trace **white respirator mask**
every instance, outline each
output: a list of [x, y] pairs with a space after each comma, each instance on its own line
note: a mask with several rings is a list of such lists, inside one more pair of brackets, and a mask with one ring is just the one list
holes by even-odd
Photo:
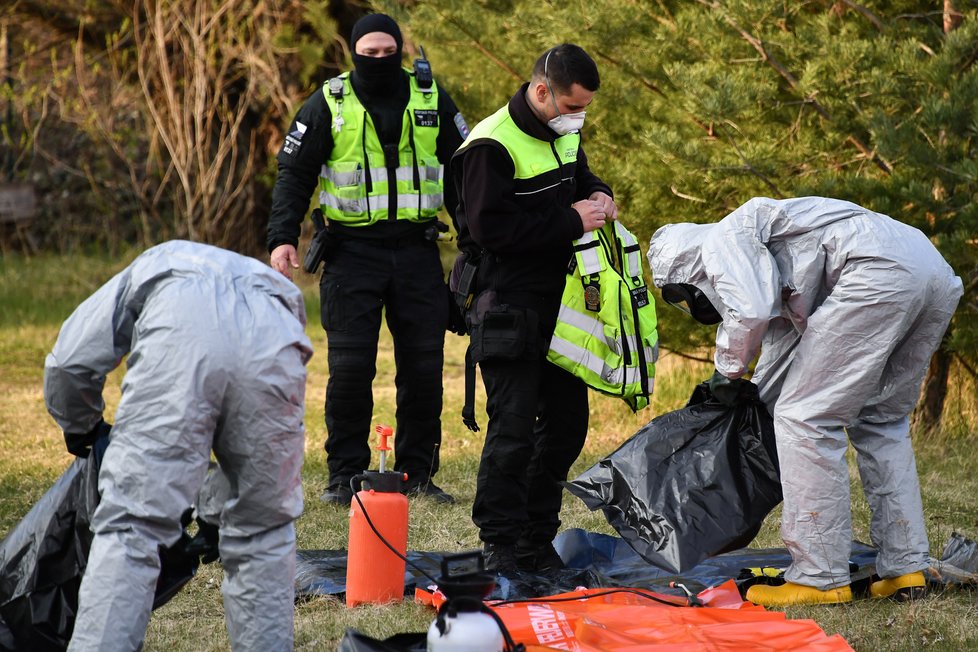
[[547, 122], [548, 127], [556, 133], [560, 135], [564, 135], [577, 132], [582, 128], [585, 120], [586, 111], [565, 114], [561, 113], [556, 103], [554, 92], [549, 80], [548, 71], [548, 64], [551, 51], [547, 55], [545, 62], [545, 81], [554, 107], [557, 112], [557, 116]]

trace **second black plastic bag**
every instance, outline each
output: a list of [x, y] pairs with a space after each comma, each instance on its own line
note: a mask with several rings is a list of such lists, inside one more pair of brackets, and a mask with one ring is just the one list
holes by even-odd
[[[76, 458], [63, 474], [0, 543], [0, 652], [60, 652], [67, 648], [73, 629], [78, 606], [78, 592], [87, 563], [93, 536], [89, 528], [99, 501], [98, 478], [102, 457], [109, 442], [107, 434], [97, 439], [88, 458]], [[193, 540], [185, 530], [177, 544], [160, 550], [161, 568], [153, 603], [154, 610], [169, 601], [195, 574], [202, 554], [213, 554], [209, 548], [204, 550], [203, 532]], [[189, 512], [185, 517], [184, 528], [189, 524]]]
[[772, 419], [757, 397], [757, 387], [750, 385], [733, 408], [717, 403], [704, 383], [697, 387], [686, 407], [655, 418], [612, 453], [565, 486], [592, 510], [602, 509], [609, 523], [636, 552], [651, 564], [678, 574], [710, 556], [745, 546], [756, 536], [765, 517], [782, 499]]

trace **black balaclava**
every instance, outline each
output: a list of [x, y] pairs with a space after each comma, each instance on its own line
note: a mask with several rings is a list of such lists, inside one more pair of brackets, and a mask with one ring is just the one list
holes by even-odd
[[[365, 16], [357, 21], [352, 30], [350, 41], [355, 72], [358, 87], [369, 93], [374, 93], [385, 90], [390, 91], [392, 86], [397, 83], [401, 75], [402, 44], [403, 44], [401, 32], [396, 22], [390, 17], [384, 14], [375, 13]], [[390, 35], [395, 39], [397, 53], [384, 57], [372, 57], [356, 54], [356, 43], [361, 37], [372, 32], [382, 32]]]

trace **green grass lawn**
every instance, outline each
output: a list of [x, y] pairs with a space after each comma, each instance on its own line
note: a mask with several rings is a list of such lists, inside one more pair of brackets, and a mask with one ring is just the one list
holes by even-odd
[[[8, 532], [70, 463], [59, 430], [45, 411], [42, 390], [43, 360], [57, 336], [60, 323], [80, 301], [124, 264], [88, 258], [36, 257], [29, 259], [14, 256], [0, 261], [0, 533]], [[978, 650], [978, 603], [975, 592], [950, 591], [915, 604], [863, 601], [845, 606], [789, 609], [789, 617], [815, 619], [827, 633], [840, 633], [858, 650]], [[459, 413], [463, 397], [463, 340], [449, 333], [446, 348], [444, 434], [438, 483], [459, 499], [459, 505], [445, 506], [426, 500], [413, 500], [410, 509], [409, 549], [459, 551], [478, 547], [478, 537], [469, 515], [483, 433], [471, 433], [462, 425]], [[917, 442], [918, 462], [933, 557], [940, 557], [943, 544], [953, 531], [978, 538], [978, 438], [972, 434], [974, 386], [959, 382], [950, 395], [951, 426], [937, 438]], [[310, 319], [308, 332], [317, 351], [309, 366], [306, 457], [303, 474], [307, 510], [297, 522], [299, 548], [310, 549], [346, 548], [347, 510], [318, 502], [326, 480], [323, 415], [326, 374], [325, 338], [318, 323], [318, 300], [314, 281], [307, 276], [299, 281], [307, 295]], [[210, 564], [171, 602], [153, 614], [144, 650], [173, 652], [228, 649], [220, 592], [221, 570]], [[695, 383], [708, 376], [713, 369], [666, 354], [660, 362], [653, 406], [633, 416], [622, 401], [592, 394], [590, 434], [585, 450], [571, 472], [572, 477], [615, 448], [655, 415], [680, 407]], [[334, 650], [347, 626], [377, 637], [426, 629], [434, 614], [410, 601], [394, 606], [349, 609], [333, 598], [306, 600], [296, 606], [296, 650]], [[383, 332], [374, 387], [375, 407], [374, 423], [392, 423], [394, 414], [393, 357], [390, 336]], [[600, 513], [590, 513], [577, 498], [564, 494], [563, 525], [614, 534]], [[855, 537], [868, 542], [868, 513], [853, 462], [851, 469]], [[754, 544], [759, 547], [780, 546], [777, 511], [770, 516]], [[107, 416], [109, 421], [118, 402], [121, 370], [115, 371], [106, 386]]]

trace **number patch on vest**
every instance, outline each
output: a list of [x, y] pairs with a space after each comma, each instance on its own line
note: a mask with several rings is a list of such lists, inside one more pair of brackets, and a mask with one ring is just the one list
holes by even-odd
[[589, 282], [584, 285], [584, 299], [586, 309], [593, 312], [599, 312], [601, 303], [600, 296], [600, 288], [597, 282]]
[[641, 308], [649, 304], [647, 288], [643, 286], [644, 287], [634, 288], [630, 290], [633, 302], [637, 308]]
[[414, 114], [415, 124], [420, 127], [438, 127], [438, 114], [437, 110], [414, 109]]

